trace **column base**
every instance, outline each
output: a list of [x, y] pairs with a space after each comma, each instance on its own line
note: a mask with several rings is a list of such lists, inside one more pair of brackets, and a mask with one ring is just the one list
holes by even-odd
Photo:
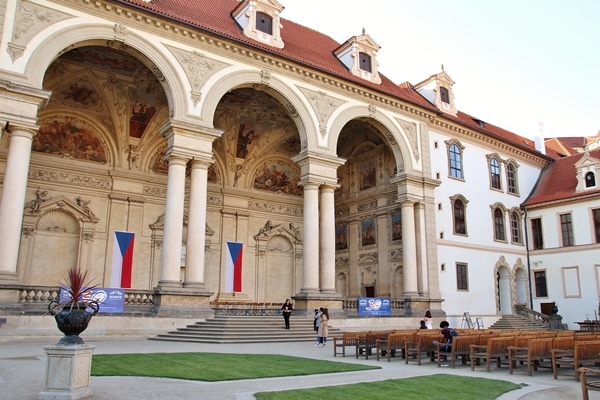
[[188, 318], [198, 317], [203, 318], [214, 315], [209, 303], [210, 298], [213, 294], [212, 292], [195, 290], [188, 288], [177, 287], [177, 288], [164, 287], [158, 286], [155, 290], [155, 306], [154, 311], [160, 316], [170, 316]]
[[53, 345], [44, 347], [47, 357], [45, 380], [45, 389], [39, 394], [38, 399], [70, 400], [88, 398], [94, 393], [89, 386], [91, 369], [92, 353], [95, 346], [82, 344], [84, 345]]
[[16, 273], [0, 272], [0, 285], [14, 285], [19, 283], [18, 280], [18, 276]]

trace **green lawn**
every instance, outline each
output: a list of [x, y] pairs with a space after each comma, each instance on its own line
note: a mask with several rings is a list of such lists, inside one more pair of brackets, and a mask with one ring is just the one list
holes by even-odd
[[278, 355], [258, 354], [186, 353], [156, 353], [152, 354], [133, 354], [93, 355], [92, 362], [91, 374], [95, 376], [144, 376], [206, 381], [217, 381], [305, 375], [380, 369], [380, 367], [369, 366]]
[[[380, 367], [278, 355], [257, 354], [187, 353], [155, 353], [153, 354], [121, 354], [93, 355], [91, 373], [95, 376], [138, 376], [196, 380], [214, 382], [218, 381], [318, 374], [380, 369]], [[520, 388], [520, 386], [506, 381], [437, 374], [429, 376], [299, 390], [256, 393], [257, 400], [299, 400], [321, 398], [331, 400], [341, 399], [368, 400], [399, 398], [403, 400], [418, 400], [439, 398], [457, 400], [492, 400], [506, 392]]]
[[520, 388], [521, 386], [505, 381], [438, 374], [429, 376], [364, 383], [309, 389], [255, 393], [256, 400], [298, 400], [313, 399], [344, 400], [348, 399], [357, 400], [386, 400], [393, 399], [412, 400], [435, 399], [470, 400], [493, 400], [506, 392]]

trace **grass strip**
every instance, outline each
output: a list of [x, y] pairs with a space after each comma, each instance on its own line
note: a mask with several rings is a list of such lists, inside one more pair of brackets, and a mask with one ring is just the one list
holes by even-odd
[[136, 376], [170, 378], [213, 382], [220, 381], [274, 377], [295, 376], [368, 370], [381, 368], [371, 366], [280, 355], [258, 354], [187, 353], [154, 353], [150, 354], [115, 354], [93, 355], [92, 359], [91, 376]]
[[442, 399], [463, 400], [492, 400], [509, 391], [521, 388], [521, 386], [507, 381], [451, 375], [438, 374], [427, 376], [334, 386], [273, 392], [263, 392], [254, 394], [257, 400], [300, 400], [313, 399], [344, 400], [348, 399], [357, 400], [386, 400], [400, 398], [404, 400]]

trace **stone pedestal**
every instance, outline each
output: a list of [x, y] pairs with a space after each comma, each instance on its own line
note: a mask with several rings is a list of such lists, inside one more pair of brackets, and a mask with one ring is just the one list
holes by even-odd
[[82, 344], [83, 345], [52, 345], [44, 347], [47, 355], [46, 371], [45, 376], [45, 388], [38, 396], [38, 400], [67, 400], [82, 399], [92, 395], [92, 390], [89, 386], [91, 369], [92, 354], [95, 346]]

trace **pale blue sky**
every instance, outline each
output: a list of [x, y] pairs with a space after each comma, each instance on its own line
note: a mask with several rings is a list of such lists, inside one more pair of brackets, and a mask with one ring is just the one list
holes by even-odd
[[538, 123], [542, 122], [545, 136], [594, 136], [600, 129], [600, 0], [389, 0], [279, 0], [284, 7], [283, 17], [326, 34], [341, 43], [353, 36], [360, 35], [363, 28], [381, 47], [378, 54], [379, 70], [394, 82], [400, 83], [406, 81], [415, 84], [440, 71], [442, 64], [455, 83], [453, 91], [458, 109], [485, 121], [530, 138], [538, 133]]

